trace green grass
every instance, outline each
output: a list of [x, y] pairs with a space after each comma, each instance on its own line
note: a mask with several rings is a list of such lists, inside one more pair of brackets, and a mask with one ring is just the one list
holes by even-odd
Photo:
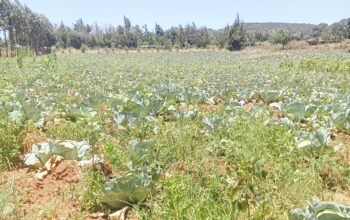
[[12, 219], [16, 219], [21, 218], [21, 213], [19, 213], [20, 207], [21, 207], [20, 200], [20, 191], [14, 186], [14, 182], [10, 182], [2, 186], [0, 186], [0, 219], [5, 219], [3, 220]]
[[[150, 169], [161, 168], [169, 173], [157, 183], [157, 190], [151, 200], [146, 203], [150, 209], [140, 211], [148, 218], [165, 219], [169, 218], [182, 219], [211, 219], [219, 217], [225, 219], [230, 219], [234, 216], [245, 218], [249, 217], [259, 219], [263, 216], [278, 217], [284, 216], [285, 210], [305, 204], [314, 196], [322, 196], [322, 183], [313, 167], [304, 167], [299, 161], [305, 152], [296, 152], [292, 136], [287, 129], [280, 127], [273, 127], [265, 128], [263, 119], [253, 120], [245, 119], [245, 120], [233, 123], [225, 133], [215, 133], [209, 135], [202, 133], [198, 123], [187, 121], [170, 123], [160, 127], [159, 133], [149, 138], [156, 145], [154, 162], [149, 164], [140, 163], [141, 167], [146, 167]], [[117, 148], [108, 142], [107, 147], [107, 155], [111, 155], [110, 162], [115, 166], [115, 170], [126, 170], [126, 163], [133, 160], [127, 150]], [[247, 207], [239, 208], [238, 204], [247, 202]], [[231, 179], [236, 183], [230, 183]]]
[[0, 120], [0, 170], [7, 169], [11, 169], [15, 168], [18, 164], [20, 160], [21, 142], [21, 137], [22, 135], [21, 128], [17, 125], [13, 123], [6, 120]]

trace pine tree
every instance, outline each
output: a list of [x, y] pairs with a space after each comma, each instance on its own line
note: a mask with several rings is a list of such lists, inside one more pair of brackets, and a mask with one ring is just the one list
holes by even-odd
[[241, 24], [241, 20], [238, 14], [237, 15], [235, 21], [232, 27], [230, 28], [228, 36], [228, 44], [227, 46], [228, 50], [232, 51], [236, 50], [240, 50], [243, 48], [245, 40], [245, 30], [242, 23]]

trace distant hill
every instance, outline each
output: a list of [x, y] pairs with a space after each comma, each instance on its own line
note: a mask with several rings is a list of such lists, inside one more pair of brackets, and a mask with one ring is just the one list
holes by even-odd
[[248, 23], [244, 23], [245, 26], [248, 31], [271, 31], [288, 30], [291, 32], [305, 32], [310, 31], [317, 25], [312, 24], [300, 23], [291, 23], [271, 22], [264, 22], [260, 23], [254, 22], [255, 23], [249, 22]]

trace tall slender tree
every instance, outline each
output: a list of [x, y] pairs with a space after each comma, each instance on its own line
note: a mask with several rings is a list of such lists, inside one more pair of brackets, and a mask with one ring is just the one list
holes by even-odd
[[244, 45], [245, 39], [245, 30], [241, 21], [240, 17], [237, 13], [236, 18], [234, 23], [232, 26], [229, 31], [228, 36], [228, 44], [227, 48], [231, 51], [236, 50], [241, 50]]

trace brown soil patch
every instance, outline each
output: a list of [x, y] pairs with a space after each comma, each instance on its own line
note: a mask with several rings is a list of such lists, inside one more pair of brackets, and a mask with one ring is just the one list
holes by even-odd
[[63, 181], [67, 183], [78, 183], [81, 181], [82, 173], [79, 167], [78, 166], [78, 162], [73, 160], [62, 161], [61, 163], [58, 167], [54, 169], [50, 175], [56, 179], [58, 181]]
[[211, 173], [215, 172], [219, 172], [220, 175], [225, 176], [228, 174], [235, 176], [236, 176], [236, 166], [231, 162], [224, 162], [216, 158], [207, 158], [203, 160], [202, 161], [202, 166], [205, 171], [206, 172]]
[[252, 103], [246, 103], [243, 107], [244, 111], [248, 112], [253, 108], [254, 104]]
[[342, 144], [342, 146], [337, 155], [338, 156], [338, 160], [346, 164], [349, 164], [350, 166], [350, 135], [343, 133], [337, 133], [330, 141], [328, 145], [331, 147], [334, 147], [338, 145], [338, 144]]
[[[236, 100], [233, 102], [237, 104], [238, 103], [243, 105], [243, 110], [247, 112], [248, 112], [256, 105], [260, 105], [264, 104], [264, 102], [260, 100], [244, 100], [238, 101], [240, 100]], [[243, 103], [240, 102], [244, 101], [243, 102]]]
[[350, 206], [350, 191], [342, 191], [344, 192], [339, 192], [333, 193], [330, 192], [326, 193], [326, 197], [330, 199], [331, 201], [344, 205]]
[[116, 134], [122, 132], [122, 130], [117, 127], [119, 126], [115, 123], [113, 123], [110, 121], [108, 122], [106, 122], [103, 124], [104, 132], [108, 134]]
[[76, 161], [62, 161], [47, 177], [42, 180], [35, 179], [33, 175], [29, 173], [27, 168], [3, 173], [0, 179], [0, 189], [7, 183], [13, 181], [16, 188], [20, 190], [21, 194], [21, 206], [18, 211], [22, 219], [57, 219], [61, 218], [70, 219], [74, 219], [82, 215], [79, 210], [80, 208], [78, 202], [78, 192], [80, 192], [82, 187], [81, 180], [81, 173]]
[[[328, 145], [331, 147], [334, 147], [341, 143], [342, 145], [341, 149], [337, 152], [337, 157], [336, 155], [337, 162], [344, 165], [345, 166], [350, 165], [350, 135], [343, 133], [338, 133], [333, 136]], [[345, 205], [350, 206], [350, 191], [347, 189], [343, 189], [342, 191], [338, 192], [326, 192], [325, 195], [326, 199], [337, 203]], [[328, 183], [331, 183], [332, 177], [342, 175], [335, 170], [330, 169], [332, 168], [327, 168], [329, 169], [322, 170], [321, 177], [329, 179]]]
[[183, 173], [189, 170], [189, 166], [188, 162], [184, 161], [179, 161], [170, 165], [169, 170], [172, 172], [178, 172]]
[[215, 104], [219, 104], [224, 103], [224, 99], [219, 97], [218, 97], [214, 98], [214, 100]]
[[283, 118], [283, 117], [282, 113], [278, 112], [273, 112], [272, 117], [272, 118], [277, 119]]
[[348, 143], [349, 145], [350, 143], [350, 135], [343, 133], [338, 133], [338, 135], [339, 139], [340, 139]]
[[205, 112], [216, 111], [221, 109], [221, 106], [217, 105], [208, 105], [204, 104], [200, 106], [200, 110], [201, 112]]
[[332, 139], [330, 144], [332, 145], [330, 146], [335, 145], [341, 143], [346, 144], [350, 144], [350, 135], [343, 133], [340, 132], [336, 134], [335, 135]]
[[303, 167], [306, 168], [310, 167], [310, 158], [304, 155], [305, 156], [300, 156], [302, 157], [298, 158], [299, 163], [302, 164]]
[[183, 105], [179, 105], [176, 107], [178, 111], [188, 111], [191, 109], [187, 106]]
[[29, 132], [25, 134], [24, 135], [22, 140], [22, 144], [23, 148], [22, 149], [22, 153], [25, 154], [31, 151], [34, 144], [36, 144], [47, 141], [48, 138], [39, 131], [38, 130], [34, 130], [34, 131]]
[[348, 191], [343, 191], [345, 192], [337, 193], [336, 193], [332, 195], [335, 202], [345, 205], [346, 205], [350, 206], [350, 192]]
[[108, 108], [108, 106], [104, 104], [99, 104], [98, 108], [101, 113], [103, 113], [107, 112]]

